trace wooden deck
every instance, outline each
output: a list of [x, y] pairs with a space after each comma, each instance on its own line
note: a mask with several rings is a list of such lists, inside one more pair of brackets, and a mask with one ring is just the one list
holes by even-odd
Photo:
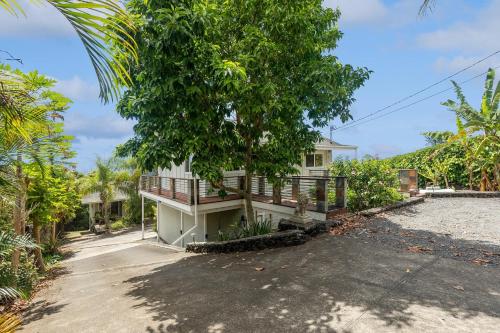
[[[183, 192], [175, 192], [175, 199], [172, 195], [172, 192], [169, 190], [162, 189], [160, 194], [156, 188], [152, 188], [150, 191], [144, 190], [142, 191], [187, 205], [192, 205], [187, 194]], [[218, 196], [200, 197], [198, 204], [202, 205], [206, 204], [222, 202], [237, 200], [241, 200], [243, 198], [237, 194], [229, 194], [223, 197]], [[273, 204], [273, 200], [272, 196], [265, 195], [261, 195], [253, 194], [252, 197], [253, 201], [261, 202], [268, 204]], [[280, 206], [295, 208], [298, 203], [294, 200], [286, 199], [282, 199]], [[308, 211], [317, 211], [316, 204], [310, 203], [307, 208]], [[339, 208], [335, 206], [329, 205], [328, 212], [337, 211]]]

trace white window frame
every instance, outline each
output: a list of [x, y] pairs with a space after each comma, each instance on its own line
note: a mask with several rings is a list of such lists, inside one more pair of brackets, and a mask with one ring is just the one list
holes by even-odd
[[[306, 168], [314, 168], [323, 167], [325, 164], [324, 158], [324, 154], [320, 153], [314, 153], [312, 154], [306, 154], [305, 157], [305, 164]], [[307, 160], [308, 156], [312, 156], [311, 155], [313, 156], [313, 164], [312, 166], [308, 166], [307, 164]], [[321, 165], [316, 165], [316, 159], [318, 155], [321, 156]]]

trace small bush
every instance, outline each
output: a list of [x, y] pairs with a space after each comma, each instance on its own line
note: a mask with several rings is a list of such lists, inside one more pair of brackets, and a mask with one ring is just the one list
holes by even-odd
[[22, 253], [19, 264], [17, 274], [15, 274], [12, 268], [12, 265], [10, 261], [4, 261], [0, 262], [0, 287], [12, 287], [16, 286], [16, 289], [20, 292], [23, 297], [28, 297], [31, 293], [34, 287], [38, 281], [38, 276], [36, 268], [33, 263], [33, 259], [26, 254], [27, 253]]
[[[350, 211], [357, 211], [390, 204], [402, 200], [402, 195], [398, 192], [399, 186], [399, 182], [396, 170], [392, 169], [387, 161], [381, 160], [368, 159], [363, 161], [353, 160], [337, 160], [331, 164], [331, 173], [335, 175], [342, 175], [347, 177], [347, 206]], [[330, 197], [334, 196], [331, 193]]]
[[127, 227], [127, 226], [123, 219], [119, 219], [111, 224], [111, 230], [115, 231], [123, 229]]
[[238, 225], [232, 225], [230, 229], [226, 232], [219, 230], [218, 235], [218, 241], [224, 241], [245, 238], [255, 236], [268, 234], [272, 232], [272, 225], [270, 220], [264, 219], [266, 220], [256, 222], [252, 224], [242, 227]]

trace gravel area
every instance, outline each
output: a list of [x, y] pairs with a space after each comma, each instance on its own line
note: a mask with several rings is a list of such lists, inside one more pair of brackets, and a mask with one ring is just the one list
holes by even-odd
[[471, 262], [479, 265], [500, 266], [500, 198], [427, 198], [424, 203], [388, 212], [366, 220], [359, 227], [352, 230], [345, 235], [349, 237], [374, 240], [384, 244], [412, 252], [433, 254], [444, 257]]

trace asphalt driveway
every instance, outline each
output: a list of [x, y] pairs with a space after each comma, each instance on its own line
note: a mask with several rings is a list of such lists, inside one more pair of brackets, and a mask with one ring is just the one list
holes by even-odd
[[56, 280], [52, 286], [37, 296], [31, 309], [26, 313], [24, 331], [29, 332], [281, 332], [497, 332], [500, 325], [500, 269], [429, 254], [413, 253], [387, 245], [371, 238], [357, 238], [325, 234], [301, 246], [239, 254], [217, 255], [189, 255], [137, 241], [130, 237], [121, 245], [119, 236], [114, 238], [115, 245], [92, 247], [93, 240], [86, 241], [87, 254], [83, 249], [67, 263], [70, 273]]

